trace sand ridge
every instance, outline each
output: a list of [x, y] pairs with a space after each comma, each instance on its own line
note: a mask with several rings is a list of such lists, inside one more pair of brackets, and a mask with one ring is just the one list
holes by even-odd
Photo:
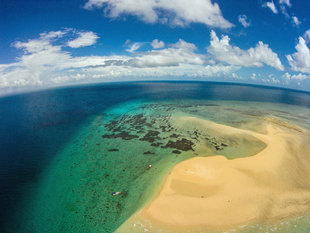
[[194, 124], [207, 130], [219, 131], [236, 136], [241, 135], [251, 135], [267, 144], [265, 149], [253, 156], [229, 160], [220, 155], [208, 157], [196, 157], [180, 163], [173, 168], [166, 178], [162, 187], [155, 199], [135, 214], [120, 227], [117, 232], [141, 232], [145, 230], [153, 232], [200, 232], [209, 229], [217, 230], [222, 229], [228, 229], [246, 224], [276, 220], [304, 213], [310, 210], [310, 182], [308, 178], [310, 174], [310, 150], [305, 133], [275, 122], [265, 121], [266, 134], [262, 134], [219, 124], [199, 118], [186, 116], [178, 118], [181, 124]]

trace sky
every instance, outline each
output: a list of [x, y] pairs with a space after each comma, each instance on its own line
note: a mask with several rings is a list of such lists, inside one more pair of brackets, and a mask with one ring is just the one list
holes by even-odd
[[128, 0], [0, 0], [0, 96], [16, 92], [60, 86], [102, 82], [151, 80], [188, 80], [244, 83], [268, 85], [310, 91], [310, 2], [305, 0]]

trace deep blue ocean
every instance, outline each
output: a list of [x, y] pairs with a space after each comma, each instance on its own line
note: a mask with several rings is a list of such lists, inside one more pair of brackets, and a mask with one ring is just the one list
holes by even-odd
[[60, 151], [82, 126], [86, 124], [90, 118], [105, 109], [122, 102], [139, 99], [144, 100], [174, 100], [191, 99], [224, 100], [251, 101], [282, 103], [310, 107], [310, 93], [277, 88], [220, 83], [198, 82], [130, 82], [126, 83], [112, 83], [71, 87], [53, 89], [5, 97], [0, 98], [0, 216], [0, 233], [12, 213], [17, 202], [23, 198], [23, 191], [30, 185], [37, 180], [44, 169], [47, 169], [55, 154]]

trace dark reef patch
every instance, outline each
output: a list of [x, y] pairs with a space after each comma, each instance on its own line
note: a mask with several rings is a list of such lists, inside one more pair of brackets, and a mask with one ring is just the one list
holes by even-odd
[[181, 135], [178, 135], [174, 133], [175, 134], [170, 135], [171, 138], [177, 138]]
[[152, 155], [156, 153], [149, 151], [144, 152], [145, 155]]
[[151, 143], [151, 146], [157, 147], [163, 144], [164, 143], [158, 142], [154, 143]]
[[112, 152], [116, 152], [120, 150], [118, 149], [110, 149], [107, 151]]
[[106, 138], [111, 139], [116, 138], [120, 138], [124, 140], [131, 140], [135, 138], [139, 138], [139, 136], [130, 134], [129, 133], [125, 131], [121, 131], [120, 133], [116, 134], [108, 134], [102, 135], [102, 138]]
[[194, 151], [195, 150], [191, 147], [195, 144], [193, 142], [187, 139], [183, 138], [180, 140], [178, 140], [174, 142], [174, 141], [169, 140], [167, 144], [164, 146], [161, 147], [164, 148], [173, 148], [184, 151], [188, 151], [190, 150]]
[[177, 150], [173, 150], [172, 153], [177, 154], [181, 154], [181, 151]]
[[142, 141], [146, 141], [150, 143], [153, 143], [155, 141], [160, 140], [162, 139], [158, 136], [160, 133], [160, 132], [152, 130], [149, 130], [145, 136], [139, 140]]

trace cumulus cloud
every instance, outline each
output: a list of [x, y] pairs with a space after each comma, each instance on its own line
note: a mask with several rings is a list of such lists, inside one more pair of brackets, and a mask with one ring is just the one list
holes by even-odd
[[295, 71], [306, 73], [310, 73], [310, 51], [308, 47], [304, 38], [300, 37], [299, 36], [299, 41], [295, 48], [297, 52], [290, 55], [287, 55], [286, 57], [292, 69]]
[[301, 74], [303, 73], [293, 74], [293, 75], [287, 72], [283, 75], [282, 74], [282, 78], [288, 81], [293, 80], [299, 80], [301, 81], [305, 79], [309, 78], [309, 75]]
[[186, 26], [192, 23], [201, 23], [211, 27], [224, 28], [231, 28], [233, 25], [223, 17], [220, 9], [218, 3], [212, 3], [211, 0], [168, 0], [117, 0], [119, 1], [111, 0], [89, 0], [84, 6], [84, 8], [89, 10], [95, 8], [103, 8], [106, 17], [115, 18], [122, 16], [130, 15], [138, 17], [141, 20], [147, 23], [158, 23], [169, 24], [175, 26]]
[[214, 31], [211, 31], [211, 37], [210, 46], [206, 48], [208, 52], [215, 60], [227, 63], [231, 65], [247, 67], [261, 67], [265, 64], [279, 70], [285, 70], [277, 54], [272, 51], [267, 44], [262, 43], [264, 42], [259, 41], [255, 48], [251, 48], [247, 50], [243, 50], [238, 47], [230, 45], [230, 38], [226, 35], [219, 39]]
[[13, 44], [16, 48], [24, 50], [24, 55], [18, 58], [16, 63], [12, 63], [5, 66], [5, 68], [0, 70], [0, 86], [14, 86], [37, 85], [42, 85], [43, 83], [40, 77], [47, 73], [53, 71], [56, 67], [60, 66], [70, 58], [70, 56], [67, 52], [63, 52], [60, 45], [51, 45], [52, 41], [57, 37], [60, 37], [67, 33], [65, 31], [61, 33], [55, 32], [45, 33], [40, 35], [39, 39], [30, 40], [23, 42], [19, 41]]
[[74, 39], [75, 40], [68, 41], [67, 46], [71, 47], [72, 48], [76, 48], [89, 46], [94, 45], [99, 37], [93, 32], [79, 32], [78, 34], [78, 38]]
[[155, 39], [151, 42], [151, 46], [155, 49], [163, 48], [165, 45], [166, 44], [162, 41], [157, 40], [159, 39]]
[[246, 15], [239, 15], [238, 18], [238, 20], [244, 28], [246, 28], [250, 26], [250, 21], [249, 23], [248, 19]]
[[266, 7], [270, 9], [274, 14], [278, 14], [278, 11], [273, 1], [269, 2], [267, 2], [262, 5], [264, 7]]

